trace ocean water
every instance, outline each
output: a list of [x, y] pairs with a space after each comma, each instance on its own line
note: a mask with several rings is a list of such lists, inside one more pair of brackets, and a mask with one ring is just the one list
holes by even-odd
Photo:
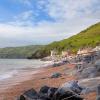
[[0, 59], [0, 80], [3, 80], [11, 77], [17, 74], [18, 72], [28, 70], [30, 69], [33, 70], [37, 68], [46, 66], [51, 64], [51, 62], [46, 62], [38, 60], [34, 60], [22, 59]]

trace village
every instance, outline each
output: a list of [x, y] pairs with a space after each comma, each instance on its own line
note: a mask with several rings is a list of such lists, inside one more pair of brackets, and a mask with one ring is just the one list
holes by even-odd
[[63, 62], [72, 63], [82, 64], [86, 63], [86, 64], [90, 62], [94, 63], [97, 59], [100, 59], [100, 46], [96, 46], [95, 48], [87, 47], [89, 48], [83, 48], [78, 50], [76, 55], [71, 52], [70, 50], [62, 51], [62, 52], [59, 56], [56, 50], [51, 50], [51, 53], [49, 57], [44, 58], [44, 59], [51, 60], [56, 64]]

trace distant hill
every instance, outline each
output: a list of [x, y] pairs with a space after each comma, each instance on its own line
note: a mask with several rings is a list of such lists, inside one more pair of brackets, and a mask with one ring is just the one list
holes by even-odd
[[0, 58], [8, 58], [12, 59], [16, 58], [20, 59], [18, 58], [22, 59], [20, 58], [26, 58], [30, 56], [35, 52], [37, 52], [35, 51], [42, 47], [41, 45], [32, 45], [30, 46], [16, 47], [12, 47], [0, 48]]
[[60, 53], [62, 50], [66, 50], [68, 49], [75, 53], [76, 53], [79, 48], [82, 48], [87, 46], [94, 47], [99, 44], [100, 44], [100, 22], [96, 24], [91, 26], [91, 27], [88, 28], [82, 31], [76, 35], [73, 36], [67, 39], [62, 40], [57, 42], [54, 42], [48, 45], [45, 45], [47, 46], [41, 48], [34, 53], [32, 54], [31, 58], [42, 58], [49, 55], [50, 54], [50, 50], [56, 49], [54, 50], [56, 50]]

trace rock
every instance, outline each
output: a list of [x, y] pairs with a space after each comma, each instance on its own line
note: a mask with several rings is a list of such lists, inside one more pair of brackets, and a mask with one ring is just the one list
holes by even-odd
[[57, 78], [61, 77], [62, 74], [60, 73], [53, 73], [51, 76], [51, 78]]
[[97, 69], [94, 67], [87, 67], [89, 68], [84, 68], [80, 75], [78, 76], [81, 76], [83, 78], [91, 78], [95, 77], [97, 73]]
[[39, 94], [39, 98], [35, 100], [50, 100], [52, 99], [47, 96], [48, 95], [43, 94]]
[[100, 96], [100, 83], [97, 87], [97, 92], [96, 90], [98, 96], [99, 94]]
[[81, 92], [81, 94], [82, 94], [84, 95], [89, 93], [92, 92], [94, 91], [89, 88], [84, 88]]
[[48, 96], [48, 90], [51, 88], [47, 86], [43, 86], [43, 88], [42, 86], [39, 92], [39, 99], [42, 100], [50, 100], [50, 98]]
[[[77, 73], [77, 76], [80, 78], [93, 78], [99, 76], [100, 76], [100, 60], [98, 60], [93, 64], [84, 65], [84, 67], [81, 71], [81, 73]], [[88, 67], [85, 67], [86, 66]]]
[[26, 100], [24, 96], [22, 94], [21, 96], [16, 99], [18, 100]]
[[96, 94], [97, 92], [97, 95], [96, 100], [100, 100], [100, 83], [97, 87]]
[[57, 67], [63, 65], [59, 63], [55, 63], [54, 62], [53, 67]]
[[[53, 97], [53, 100], [63, 100], [65, 97], [66, 99], [64, 100], [67, 100], [67, 99], [70, 100], [83, 100], [83, 98], [82, 98], [77, 94], [81, 93], [82, 89], [77, 83], [79, 82], [77, 81], [72, 81], [68, 82], [64, 84], [60, 87], [58, 89], [55, 93]], [[69, 98], [70, 99], [68, 99], [68, 98]]]
[[38, 93], [33, 89], [31, 89], [29, 90], [25, 92], [24, 93], [23, 95], [26, 99], [25, 100], [29, 99], [28, 100], [34, 99], [33, 100], [38, 98]]
[[52, 98], [55, 93], [58, 89], [58, 88], [51, 87], [48, 91], [48, 97], [51, 98]]
[[66, 91], [62, 89], [61, 89], [57, 91], [54, 95], [52, 100], [83, 100], [83, 98], [82, 98], [78, 95], [70, 91]]
[[78, 85], [78, 81], [74, 80], [73, 81], [69, 81], [69, 82], [63, 84], [59, 89], [63, 90], [64, 91], [68, 91], [68, 90], [72, 91], [76, 93], [81, 93], [81, 92], [83, 88], [82, 87]]
[[37, 100], [38, 96], [37, 92], [33, 89], [31, 89], [27, 91], [22, 94], [17, 100]]
[[[31, 89], [27, 91], [22, 95], [21, 94], [20, 98], [16, 99], [19, 100], [83, 100], [83, 98], [82, 98], [78, 95], [76, 91], [73, 92], [72, 88], [67, 84], [68, 85], [65, 84], [63, 85], [59, 88], [45, 86], [41, 87], [40, 91], [38, 93], [33, 89]], [[77, 85], [77, 83], [78, 82], [74, 81], [69, 83], [74, 83], [72, 84], [74, 85], [71, 84], [69, 84], [73, 86], [71, 87], [74, 87], [75, 83], [76, 82]], [[76, 85], [75, 88], [76, 86], [76, 88], [80, 87]], [[70, 87], [70, 89], [67, 88]]]
[[96, 100], [100, 100], [100, 95], [96, 97]]
[[43, 86], [43, 88], [42, 86], [39, 92], [40, 93], [46, 94], [45, 93], [47, 94], [49, 89], [51, 88], [47, 86]]

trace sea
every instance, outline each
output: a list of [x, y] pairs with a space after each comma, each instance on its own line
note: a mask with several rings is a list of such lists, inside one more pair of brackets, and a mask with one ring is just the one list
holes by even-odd
[[45, 67], [52, 64], [52, 62], [48, 61], [35, 60], [21, 59], [0, 59], [0, 81], [3, 80], [10, 78], [15, 75], [17, 75], [17, 73], [22, 72], [26, 70], [34, 70], [41, 67]]

